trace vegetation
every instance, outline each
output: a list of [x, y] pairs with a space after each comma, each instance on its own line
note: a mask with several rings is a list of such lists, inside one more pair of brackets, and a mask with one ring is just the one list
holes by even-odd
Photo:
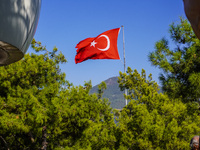
[[146, 74], [143, 69], [141, 75], [135, 69], [133, 72], [131, 68], [127, 68], [127, 73], [120, 73], [119, 83], [121, 90], [127, 88], [129, 94], [125, 97], [131, 101], [122, 111], [119, 115], [119, 134], [121, 138], [117, 141], [120, 148], [129, 149], [189, 149], [189, 142], [192, 137], [200, 134], [199, 115], [199, 94], [200, 60], [199, 62], [200, 48], [199, 41], [194, 34], [190, 25], [187, 20], [180, 18], [180, 23], [170, 25], [170, 35], [175, 46], [174, 50], [170, 50], [169, 45], [169, 41], [163, 38], [155, 44], [155, 51], [149, 54], [149, 58], [152, 64], [159, 67], [162, 71], [160, 78], [162, 85], [163, 94], [158, 92], [158, 85], [152, 79], [150, 74], [148, 79], [146, 79]]
[[143, 69], [141, 75], [136, 70], [132, 71], [130, 67], [127, 70], [127, 74], [123, 73], [120, 73], [119, 82], [122, 89], [127, 88], [129, 92], [129, 95], [125, 97], [130, 100], [129, 104], [125, 107], [124, 107], [119, 116], [118, 140], [118, 144], [120, 149], [158, 149], [189, 149], [189, 142], [191, 138], [195, 134], [200, 133], [199, 123], [200, 119], [199, 115], [193, 110], [189, 113], [190, 109], [187, 105], [181, 102], [181, 99], [172, 99], [168, 97], [168, 95], [160, 93], [156, 82], [152, 81], [151, 74], [150, 74], [148, 79], [146, 79], [146, 74]]
[[162, 71], [161, 77], [163, 93], [159, 93], [159, 88], [156, 82], [152, 80], [151, 74], [147, 77], [144, 69], [140, 74], [136, 71], [128, 67], [127, 72], [119, 74], [118, 83], [121, 90], [127, 89], [129, 94], [124, 97], [129, 100], [129, 104], [120, 111], [113, 111], [108, 101], [103, 95], [107, 87], [106, 83], [102, 82], [98, 87], [97, 94], [91, 94], [91, 82], [87, 82], [82, 86], [75, 86], [65, 79], [65, 75], [59, 68], [60, 63], [65, 63], [66, 60], [62, 53], [58, 53], [56, 46], [51, 52], [42, 46], [40, 42], [32, 41], [32, 48], [39, 54], [26, 54], [22, 60], [16, 63], [4, 67], [0, 67], [0, 148], [3, 150], [12, 150], [53, 149], [57, 150], [66, 149], [79, 149], [112, 150], [116, 149], [120, 150], [135, 149], [141, 150], [145, 149], [149, 150], [154, 149], [173, 149], [182, 150], [189, 149], [189, 143], [192, 136], [200, 134], [199, 98], [200, 98], [199, 86], [200, 72], [199, 68], [200, 64], [200, 48], [199, 41], [192, 31], [191, 27], [187, 21], [181, 18], [179, 24], [171, 24], [170, 29], [171, 37], [175, 44], [175, 50], [169, 50], [169, 41], [162, 39], [156, 43], [154, 52], [150, 53], [149, 58], [152, 64], [159, 67]]
[[65, 74], [60, 71], [59, 64], [67, 61], [62, 54], [63, 53], [57, 54], [57, 48], [54, 48], [52, 52], [47, 51], [45, 47], [41, 46], [41, 43], [34, 40], [33, 39], [32, 46], [37, 52], [45, 52], [42, 54], [26, 54], [23, 60], [8, 66], [0, 68], [0, 145], [1, 149], [21, 149], [47, 149], [60, 149], [70, 147], [82, 148], [86, 149], [93, 148], [101, 149], [105, 147], [112, 148], [116, 140], [113, 131], [115, 126], [111, 109], [106, 100], [102, 100], [95, 95], [90, 95], [91, 83], [86, 83], [84, 87], [81, 86], [77, 87], [72, 86], [69, 82], [65, 80]]
[[171, 38], [174, 43], [174, 49], [170, 51], [169, 45], [169, 41], [163, 38], [155, 44], [155, 51], [149, 54], [149, 58], [153, 65], [159, 67], [162, 71], [162, 75], [161, 73], [160, 78], [162, 85], [163, 91], [167, 92], [168, 95], [173, 98], [181, 98], [185, 102], [199, 102], [200, 94], [199, 88], [200, 90], [200, 41], [196, 37], [188, 21], [181, 18], [179, 24], [172, 23], [170, 26], [170, 32]]

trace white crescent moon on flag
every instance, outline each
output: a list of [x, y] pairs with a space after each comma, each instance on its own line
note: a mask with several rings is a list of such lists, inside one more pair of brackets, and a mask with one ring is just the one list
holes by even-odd
[[98, 48], [96, 49], [103, 51], [107, 51], [110, 47], [110, 40], [108, 36], [106, 35], [101, 35], [100, 37], [99, 35], [99, 39], [101, 37], [105, 37], [107, 41], [107, 45], [106, 48], [102, 49]]

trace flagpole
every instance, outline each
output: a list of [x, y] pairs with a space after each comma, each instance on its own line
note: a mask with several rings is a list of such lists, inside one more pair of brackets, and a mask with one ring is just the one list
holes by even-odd
[[[124, 64], [124, 73], [126, 73], [126, 65], [125, 52], [125, 43], [124, 30], [124, 26], [123, 25], [121, 26], [123, 30], [123, 50]], [[125, 87], [125, 95], [127, 95], [127, 90]], [[125, 103], [127, 106], [127, 100], [125, 97]], [[126, 82], [126, 79], [125, 80]]]

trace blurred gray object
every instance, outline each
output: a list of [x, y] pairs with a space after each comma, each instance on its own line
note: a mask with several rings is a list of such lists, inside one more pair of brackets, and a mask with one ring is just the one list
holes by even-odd
[[184, 7], [185, 13], [189, 21], [190, 22], [194, 32], [198, 38], [199, 40], [200, 38], [200, 0], [183, 0], [184, 4]]
[[36, 30], [39, 18], [40, 11], [41, 5], [41, 0], [0, 0], [0, 65], [8, 65], [22, 59], [28, 48], [32, 40]]

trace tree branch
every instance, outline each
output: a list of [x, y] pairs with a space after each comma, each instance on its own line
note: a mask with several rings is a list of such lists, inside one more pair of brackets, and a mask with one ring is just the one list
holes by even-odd
[[42, 141], [42, 146], [41, 150], [46, 150], [48, 144], [47, 139], [46, 126], [44, 126], [42, 132], [42, 137], [43, 143]]
[[10, 150], [8, 145], [4, 138], [1, 136], [0, 137], [5, 144], [7, 149]]

